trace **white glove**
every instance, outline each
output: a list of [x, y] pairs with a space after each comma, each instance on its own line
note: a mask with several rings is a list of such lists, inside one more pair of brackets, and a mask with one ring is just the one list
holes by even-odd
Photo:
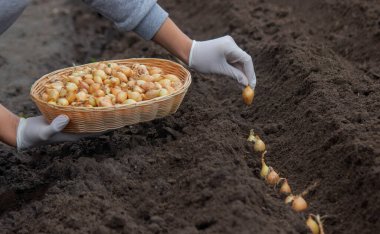
[[253, 90], [256, 85], [256, 77], [251, 56], [239, 48], [231, 36], [225, 36], [220, 38], [212, 40], [199, 42], [200, 41], [193, 41], [192, 47], [190, 52], [189, 61], [189, 66], [200, 72], [205, 73], [219, 74], [229, 76], [235, 79], [242, 85], [246, 86], [249, 84]]
[[21, 117], [17, 131], [17, 148], [20, 150], [42, 145], [55, 143], [69, 141], [76, 141], [83, 137], [90, 136], [87, 134], [74, 134], [60, 133], [66, 127], [70, 120], [66, 115], [61, 115], [53, 120], [51, 124], [47, 123], [43, 116], [32, 117], [26, 119]]

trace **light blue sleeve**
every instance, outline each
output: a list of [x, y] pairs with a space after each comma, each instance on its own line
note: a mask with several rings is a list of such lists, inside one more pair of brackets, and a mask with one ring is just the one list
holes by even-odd
[[0, 34], [2, 34], [8, 27], [12, 25], [15, 20], [16, 20], [26, 7], [28, 4], [28, 0], [0, 0]]
[[121, 30], [126, 31], [134, 31], [142, 37], [147, 40], [151, 40], [164, 22], [168, 16], [168, 13], [161, 8], [157, 3], [157, 0], [82, 0], [87, 4], [105, 17], [113, 21], [117, 27]]

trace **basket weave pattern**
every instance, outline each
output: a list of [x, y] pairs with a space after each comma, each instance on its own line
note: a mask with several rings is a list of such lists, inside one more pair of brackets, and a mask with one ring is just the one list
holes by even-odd
[[[50, 122], [56, 117], [61, 114], [65, 114], [70, 118], [70, 122], [63, 132], [80, 133], [95, 133], [120, 128], [125, 126], [148, 121], [166, 116], [176, 112], [180, 105], [191, 83], [191, 76], [189, 71], [179, 64], [168, 60], [161, 59], [141, 58], [138, 59], [132, 59], [105, 61], [106, 62], [114, 62], [123, 65], [130, 66], [134, 63], [139, 63], [148, 66], [153, 66], [161, 68], [165, 74], [173, 74], [180, 78], [183, 84], [181, 88], [175, 92], [169, 95], [118, 107], [94, 107], [90, 108], [86, 107], [61, 106], [49, 104], [41, 99], [41, 95], [45, 89], [45, 85], [52, 80], [71, 73], [76, 67], [61, 69], [45, 75], [35, 82], [31, 88], [31, 97], [45, 118]], [[82, 65], [77, 67], [87, 66]]]

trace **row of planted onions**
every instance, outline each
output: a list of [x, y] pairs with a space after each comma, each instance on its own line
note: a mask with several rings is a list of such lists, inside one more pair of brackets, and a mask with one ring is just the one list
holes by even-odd
[[152, 67], [137, 63], [127, 66], [116, 63], [111, 63], [100, 62], [76, 68], [67, 75], [63, 75], [52, 80], [46, 85], [44, 91], [41, 95], [42, 100], [54, 105], [66, 106], [91, 107], [108, 107], [126, 105], [155, 98], [169, 95], [181, 88], [182, 82], [176, 75], [170, 74], [165, 74], [161, 68], [156, 67]]
[[[279, 193], [285, 196], [285, 204], [290, 204], [292, 209], [296, 212], [303, 212], [307, 210], [308, 204], [304, 198], [311, 191], [315, 190], [318, 185], [319, 187], [319, 182], [315, 182], [307, 188], [300, 194], [294, 195], [290, 186], [287, 178], [282, 178], [276, 170], [272, 167], [267, 165], [265, 161], [266, 150], [266, 146], [263, 140], [251, 130], [249, 136], [247, 140], [253, 143], [253, 148], [255, 152], [261, 153], [261, 168], [260, 175], [268, 184], [272, 186], [279, 187]], [[314, 234], [324, 234], [324, 230], [323, 226], [322, 219], [319, 215], [309, 214], [306, 224], [310, 230]]]

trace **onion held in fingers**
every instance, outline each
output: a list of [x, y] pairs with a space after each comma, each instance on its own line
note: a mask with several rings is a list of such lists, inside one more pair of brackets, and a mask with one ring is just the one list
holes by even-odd
[[250, 86], [248, 86], [250, 85], [246, 86], [242, 93], [243, 100], [246, 105], [251, 105], [253, 101], [254, 96], [254, 92]]

